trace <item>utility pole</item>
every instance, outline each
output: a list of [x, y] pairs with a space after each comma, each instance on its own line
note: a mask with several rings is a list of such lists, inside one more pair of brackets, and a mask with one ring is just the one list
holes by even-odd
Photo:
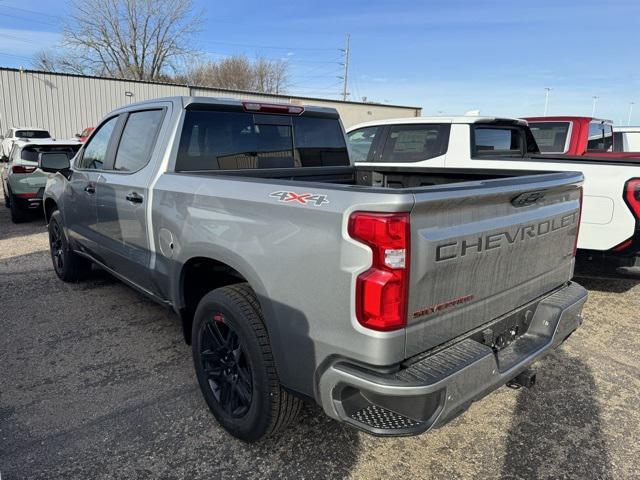
[[346, 39], [346, 49], [340, 49], [344, 54], [344, 68], [343, 83], [342, 100], [346, 101], [349, 94], [347, 90], [348, 80], [349, 57], [350, 55], [350, 34], [347, 34]]
[[630, 102], [628, 118], [628, 126], [631, 125], [631, 121], [633, 106], [636, 103], [634, 102]]
[[592, 97], [593, 101], [592, 112], [591, 117], [594, 117], [595, 115], [596, 105], [599, 98], [599, 96], [594, 96]]
[[545, 87], [545, 98], [544, 111], [543, 116], [545, 116], [547, 115], [547, 111], [548, 105], [549, 94], [552, 89], [553, 88], [547, 87]]

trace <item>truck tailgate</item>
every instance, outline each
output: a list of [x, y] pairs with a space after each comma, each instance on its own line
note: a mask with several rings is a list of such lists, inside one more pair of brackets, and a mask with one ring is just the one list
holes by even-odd
[[547, 293], [567, 282], [573, 275], [575, 242], [578, 231], [580, 213], [582, 174], [573, 173], [553, 173], [465, 183], [415, 193], [415, 205], [411, 213], [411, 261], [406, 356], [411, 357], [466, 333]]

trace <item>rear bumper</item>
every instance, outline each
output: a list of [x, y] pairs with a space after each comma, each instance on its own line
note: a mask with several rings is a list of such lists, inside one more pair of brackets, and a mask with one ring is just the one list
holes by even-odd
[[12, 191], [12, 199], [11, 201], [15, 202], [17, 207], [22, 210], [38, 210], [42, 208], [42, 201], [43, 197], [44, 187], [33, 190], [33, 192], [22, 192], [17, 194]]
[[434, 354], [398, 370], [388, 373], [367, 369], [344, 360], [335, 360], [319, 375], [318, 392], [323, 408], [328, 415], [372, 434], [394, 436], [419, 434], [443, 425], [468, 408], [470, 404], [510, 381], [534, 362], [564, 341], [581, 323], [581, 310], [587, 298], [587, 291], [575, 282], [568, 285], [540, 301], [527, 331], [508, 346], [496, 353], [492, 348], [470, 338], [466, 338]]

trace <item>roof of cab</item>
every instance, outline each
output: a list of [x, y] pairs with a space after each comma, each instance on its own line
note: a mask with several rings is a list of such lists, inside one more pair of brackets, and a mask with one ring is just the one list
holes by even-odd
[[14, 130], [26, 130], [39, 131], [43, 131], [48, 132], [48, 129], [39, 127], [21, 126], [18, 126], [14, 127], [10, 127]]
[[492, 123], [499, 122], [510, 122], [518, 124], [526, 125], [526, 122], [521, 119], [501, 117], [465, 115], [459, 116], [441, 116], [419, 117], [410, 117], [378, 120], [361, 123], [348, 128], [348, 131], [370, 126], [396, 125], [401, 124], [440, 124], [444, 123], [457, 124]]
[[307, 104], [289, 103], [248, 98], [241, 99], [218, 97], [190, 96], [175, 96], [173, 97], [165, 97], [128, 104], [114, 111], [115, 114], [119, 111], [129, 111], [141, 107], [145, 107], [163, 102], [171, 102], [181, 104], [183, 109], [191, 105], [213, 105], [242, 107], [244, 102], [253, 103], [261, 103], [271, 105], [283, 105], [304, 107], [305, 111], [310, 111], [320, 113], [325, 113], [338, 114], [335, 108]]
[[588, 123], [593, 121], [595, 122], [614, 123], [610, 120], [597, 118], [593, 117], [577, 116], [542, 116], [540, 117], [524, 117], [525, 120], [529, 122], [583, 122]]
[[81, 145], [81, 142], [74, 140], [67, 140], [45, 139], [37, 139], [29, 140], [19, 139], [13, 143], [20, 148], [31, 146], [47, 146], [51, 145], [62, 146], [74, 146]]

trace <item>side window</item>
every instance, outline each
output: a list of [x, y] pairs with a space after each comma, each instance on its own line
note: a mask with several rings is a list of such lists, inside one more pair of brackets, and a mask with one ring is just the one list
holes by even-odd
[[446, 124], [424, 124], [422, 125], [399, 125], [391, 127], [382, 153], [381, 162], [414, 162], [434, 158], [446, 153], [448, 144], [450, 125]]
[[348, 139], [350, 147], [353, 162], [365, 162], [367, 161], [376, 137], [379, 131], [380, 127], [374, 127], [367, 127], [353, 131], [348, 134]]
[[146, 110], [148, 111], [133, 112], [129, 114], [120, 140], [115, 159], [114, 170], [126, 172], [134, 172], [144, 167], [150, 159], [158, 131], [164, 115], [164, 110]]
[[79, 166], [85, 169], [101, 169], [105, 160], [110, 139], [118, 118], [117, 116], [110, 119], [106, 122], [102, 124], [97, 132], [87, 144], [85, 147], [81, 162]]

